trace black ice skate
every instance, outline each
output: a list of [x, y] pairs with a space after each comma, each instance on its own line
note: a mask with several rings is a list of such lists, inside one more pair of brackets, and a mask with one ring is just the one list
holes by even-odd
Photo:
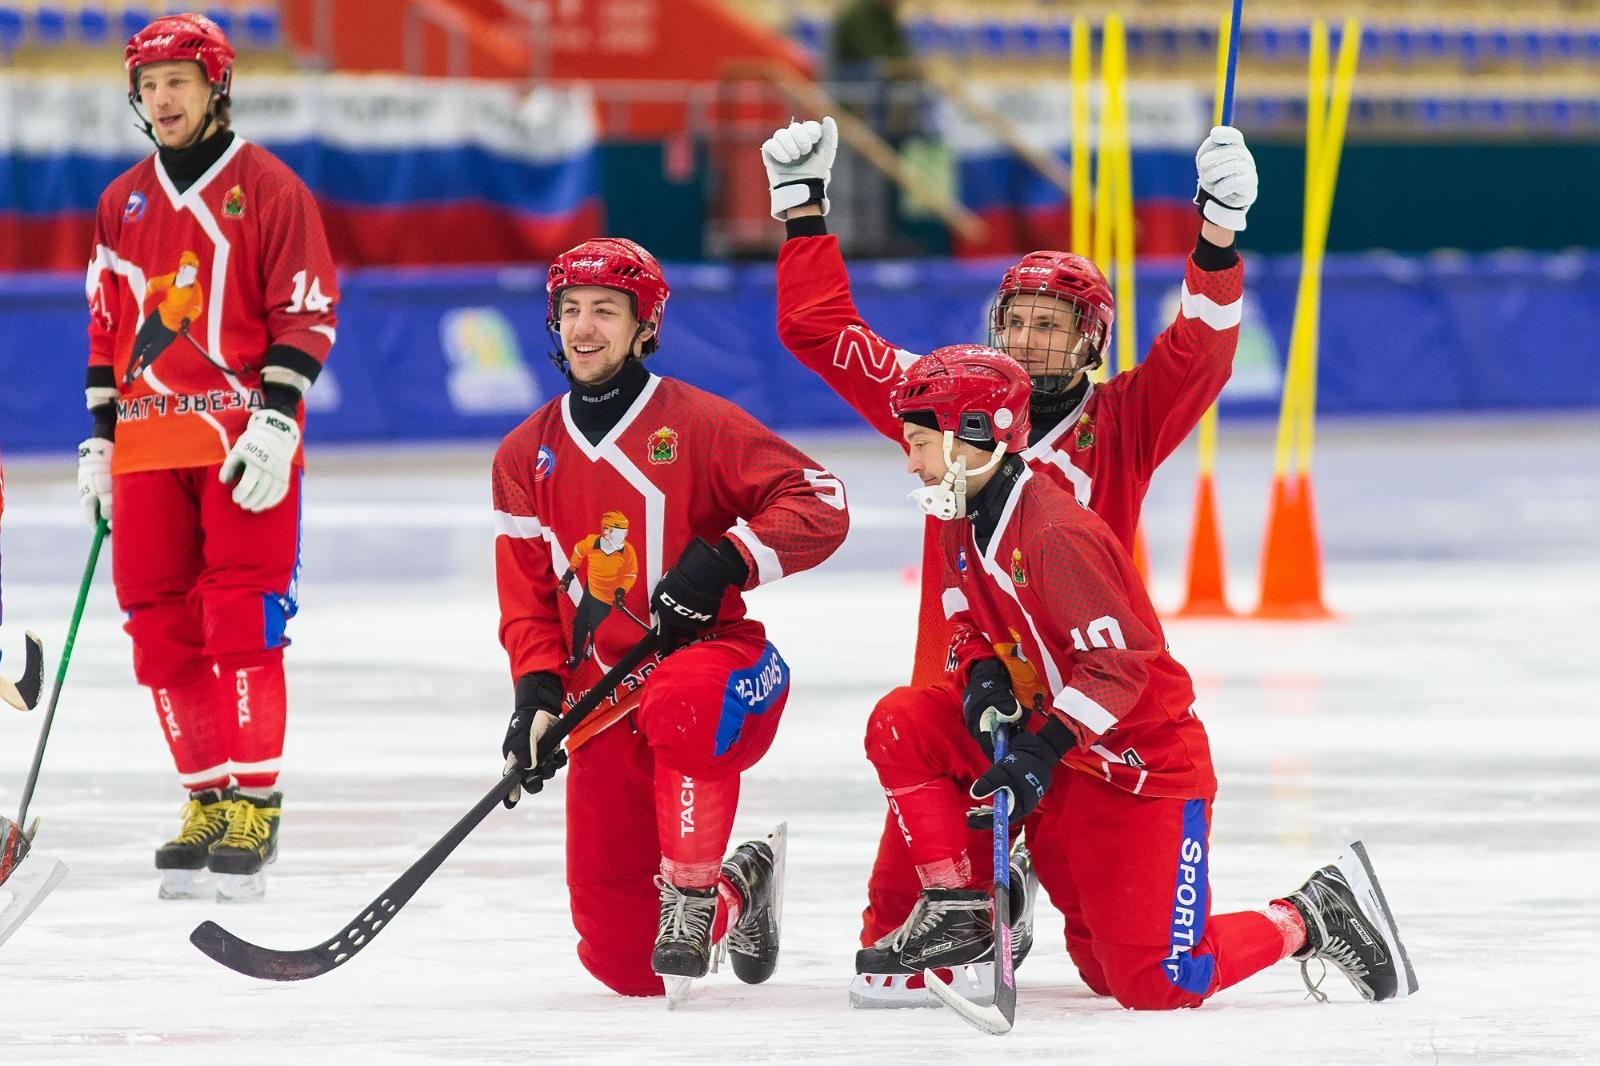
[[[910, 923], [880, 939], [874, 946], [856, 952], [856, 975], [850, 989], [851, 1006], [860, 1009], [887, 1009], [940, 1006], [940, 1001], [926, 988], [922, 968], [908, 964], [900, 947]], [[1010, 887], [1013, 930], [1013, 967], [1020, 966], [1033, 946], [1034, 908], [1039, 888], [1030, 853], [1021, 839], [1012, 848], [1010, 856]], [[940, 976], [966, 998], [983, 1007], [993, 1002], [991, 962], [987, 957], [981, 961], [948, 968], [940, 964]]]
[[776, 969], [779, 953], [786, 851], [786, 823], [782, 823], [762, 841], [750, 841], [740, 845], [722, 865], [721, 871], [739, 893], [741, 904], [739, 921], [728, 930], [726, 941], [735, 975], [746, 984], [759, 984], [768, 979]]
[[1302, 975], [1311, 994], [1321, 1002], [1328, 998], [1309, 977], [1308, 964], [1313, 958], [1330, 962], [1344, 973], [1365, 999], [1375, 1002], [1415, 994], [1418, 983], [1389, 908], [1363, 845], [1358, 840], [1333, 864], [1315, 872], [1303, 887], [1285, 900], [1299, 912], [1307, 931], [1306, 945], [1293, 956], [1301, 961]]
[[221, 839], [211, 847], [206, 866], [218, 876], [216, 895], [218, 902], [238, 902], [259, 899], [265, 894], [265, 866], [276, 860], [282, 796], [282, 792], [274, 792], [265, 798], [239, 794], [228, 811], [226, 828]]
[[672, 884], [659, 874], [653, 879], [660, 893], [660, 911], [657, 940], [650, 959], [653, 971], [664, 978], [697, 979], [709, 973], [712, 954], [711, 932], [717, 908], [716, 888], [681, 888]]
[[156, 850], [155, 864], [162, 877], [158, 894], [160, 899], [187, 899], [212, 897], [214, 890], [207, 875], [207, 861], [210, 849], [224, 837], [228, 822], [228, 814], [235, 800], [230, 790], [209, 789], [191, 793], [182, 810], [179, 834]]
[[1012, 846], [1009, 859], [1010, 871], [1009, 880], [1010, 912], [1013, 938], [1012, 955], [1014, 968], [1019, 967], [1030, 952], [1034, 942], [1034, 914], [1039, 885], [1029, 850], [1021, 839]]

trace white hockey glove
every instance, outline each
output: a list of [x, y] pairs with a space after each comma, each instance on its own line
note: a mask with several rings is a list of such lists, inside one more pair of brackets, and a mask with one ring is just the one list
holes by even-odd
[[1229, 126], [1214, 127], [1197, 152], [1198, 187], [1194, 202], [1199, 206], [1203, 217], [1216, 225], [1236, 232], [1246, 230], [1246, 211], [1257, 200], [1258, 178], [1255, 162], [1239, 130]]
[[223, 463], [218, 478], [225, 484], [237, 482], [232, 493], [232, 500], [245, 511], [265, 512], [280, 503], [287, 493], [293, 470], [292, 463], [300, 442], [300, 431], [295, 419], [276, 410], [264, 409], [255, 412]]
[[110, 523], [112, 512], [112, 483], [111, 466], [114, 447], [113, 441], [98, 437], [91, 437], [80, 444], [78, 450], [78, 471], [77, 480], [79, 500], [91, 525], [96, 525], [101, 515]]
[[838, 144], [837, 125], [830, 115], [820, 121], [795, 121], [777, 130], [762, 146], [762, 157], [771, 189], [771, 214], [775, 219], [784, 220], [789, 209], [812, 203], [820, 203], [824, 216], [830, 208], [827, 192]]

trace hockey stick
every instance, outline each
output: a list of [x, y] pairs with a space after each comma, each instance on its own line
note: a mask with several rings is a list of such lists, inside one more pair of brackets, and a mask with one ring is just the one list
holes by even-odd
[[28, 711], [37, 706], [42, 684], [43, 662], [43, 648], [41, 639], [32, 631], [25, 631], [25, 663], [22, 675], [15, 682], [0, 676], [0, 699], [21, 711]]
[[[924, 971], [926, 985], [938, 999], [976, 1029], [996, 1035], [1002, 1035], [1010, 1031], [1014, 1022], [1016, 998], [1010, 908], [1010, 857], [1008, 791], [1000, 788], [993, 794], [993, 864], [994, 870], [992, 894], [994, 936], [993, 1005], [980, 1006], [961, 996], [931, 968]], [[991, 727], [996, 765], [1005, 759], [1008, 748], [1007, 725], [996, 720]]]
[[[211, 959], [242, 974], [263, 980], [292, 981], [317, 977], [343, 964], [366, 946], [422, 886], [452, 852], [512, 790], [521, 784], [524, 771], [519, 768], [505, 774], [447, 833], [337, 934], [313, 948], [286, 951], [262, 947], [241, 939], [210, 920], [193, 929], [189, 941]], [[657, 648], [659, 634], [654, 629], [644, 636], [542, 737], [535, 764], [542, 765], [558, 750], [563, 741], [627, 676]]]
[[1224, 88], [1220, 111], [1220, 125], [1231, 125], [1234, 107], [1235, 76], [1237, 69], [1243, 0], [1233, 0], [1230, 16], [1229, 33], [1229, 45], [1226, 63]]
[[22, 795], [17, 823], [18, 827], [26, 825], [26, 817], [41, 766], [46, 744], [61, 695], [79, 625], [83, 614], [102, 546], [109, 530], [109, 520], [102, 516], [96, 523], [94, 536], [60, 658], [51, 696], [41, 728], [31, 768]]

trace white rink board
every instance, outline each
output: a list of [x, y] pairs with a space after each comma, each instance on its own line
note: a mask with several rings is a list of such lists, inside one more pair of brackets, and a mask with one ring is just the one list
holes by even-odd
[[[1042, 903], [1040, 943], [1019, 976], [1018, 1025], [1007, 1038], [983, 1037], [944, 1012], [851, 1012], [844, 995], [882, 803], [859, 744], [870, 703], [907, 673], [915, 595], [899, 568], [916, 557], [916, 528], [891, 451], [874, 441], [824, 442], [814, 449], [849, 483], [857, 519], [850, 543], [823, 572], [759, 591], [750, 600], [795, 671], [795, 688], [773, 751], [746, 779], [737, 835], [790, 821], [790, 863], [782, 964], [763, 987], [714, 975], [683, 1010], [611, 996], [577, 966], [566, 913], [559, 786], [489, 818], [383, 933], [343, 969], [301, 985], [259, 984], [216, 966], [187, 944], [187, 931], [206, 917], [271, 947], [307, 947], [334, 933], [493, 784], [509, 697], [492, 593], [485, 449], [313, 455], [301, 616], [294, 621], [283, 852], [261, 906], [156, 901], [150, 851], [174, 828], [180, 799], [147, 696], [135, 687], [105, 566], [91, 599], [33, 811], [45, 818], [38, 848], [68, 862], [69, 877], [0, 951], [0, 1061], [7, 1063], [500, 1063], [515, 1061], [1063, 1060], [1100, 1063], [1586, 1062], [1600, 1060], [1600, 987], [1589, 956], [1600, 941], [1600, 727], [1595, 615], [1600, 608], [1600, 477], [1592, 468], [1600, 433], [1574, 421], [1547, 426], [1500, 421], [1480, 425], [1334, 427], [1321, 436], [1318, 491], [1335, 624], [1168, 623], [1172, 648], [1195, 676], [1221, 780], [1212, 833], [1214, 910], [1254, 907], [1290, 889], [1356, 834], [1366, 839], [1416, 966], [1422, 992], [1401, 1004], [1367, 1005], [1333, 972], [1328, 1006], [1306, 1002], [1296, 965], [1285, 962], [1219, 995], [1199, 1011], [1135, 1015], [1089, 995], [1063, 954], [1059, 923]], [[52, 677], [88, 535], [74, 509], [70, 464], [11, 460], [5, 521], [5, 670], [17, 668], [24, 624], [45, 635]], [[1264, 432], [1224, 427], [1222, 474], [1237, 603], [1248, 603], [1265, 486]], [[1188, 512], [1192, 459], [1183, 452], [1162, 472], [1146, 515], [1160, 603], [1172, 605]], [[13, 814], [40, 716], [0, 716], [0, 809]]]

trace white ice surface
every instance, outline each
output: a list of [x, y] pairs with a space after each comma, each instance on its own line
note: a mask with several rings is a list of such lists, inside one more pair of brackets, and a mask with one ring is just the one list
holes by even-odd
[[[0, 1063], [475, 1063], [534, 1062], [1051, 1060], [1102, 1063], [1600, 1062], [1600, 906], [1600, 666], [1599, 435], [1590, 421], [1491, 420], [1476, 424], [1337, 426], [1322, 433], [1318, 486], [1332, 624], [1168, 623], [1171, 646], [1195, 676], [1222, 783], [1212, 831], [1214, 910], [1254, 907], [1292, 888], [1354, 836], [1366, 840], [1414, 960], [1422, 991], [1404, 1003], [1368, 1005], [1334, 972], [1329, 1005], [1306, 1002], [1296, 966], [1284, 962], [1187, 1012], [1136, 1015], [1090, 995], [1063, 954], [1059, 924], [1042, 904], [1040, 944], [1019, 975], [1018, 1023], [1007, 1038], [981, 1036], [944, 1012], [851, 1012], [845, 1002], [860, 907], [883, 807], [858, 739], [871, 701], [907, 673], [915, 592], [899, 571], [916, 557], [916, 523], [887, 447], [868, 439], [815, 446], [850, 486], [857, 521], [849, 544], [823, 572], [780, 583], [750, 598], [795, 671], [794, 691], [772, 752], [746, 779], [738, 835], [790, 822], [789, 885], [781, 967], [763, 987], [714, 975], [683, 1010], [611, 996], [577, 965], [566, 912], [559, 785], [510, 813], [497, 809], [391, 925], [357, 958], [324, 978], [293, 985], [259, 984], [216, 966], [187, 944], [188, 930], [207, 917], [270, 947], [307, 947], [334, 933], [493, 784], [510, 691], [496, 640], [484, 449], [313, 455], [301, 614], [294, 622], [283, 851], [263, 905], [157, 901], [150, 850], [173, 830], [180, 799], [146, 693], [135, 687], [106, 566], [90, 600], [33, 810], [45, 819], [36, 847], [69, 863], [69, 877], [0, 951]], [[7, 469], [4, 665], [17, 667], [24, 624], [45, 635], [52, 677], [89, 535], [75, 510], [69, 464], [11, 459]], [[1222, 476], [1236, 604], [1249, 604], [1266, 482], [1267, 433], [1224, 429]], [[1157, 480], [1146, 515], [1159, 604], [1173, 605], [1187, 526], [1192, 459], [1180, 453]], [[0, 714], [0, 809], [13, 813], [43, 711]]]

